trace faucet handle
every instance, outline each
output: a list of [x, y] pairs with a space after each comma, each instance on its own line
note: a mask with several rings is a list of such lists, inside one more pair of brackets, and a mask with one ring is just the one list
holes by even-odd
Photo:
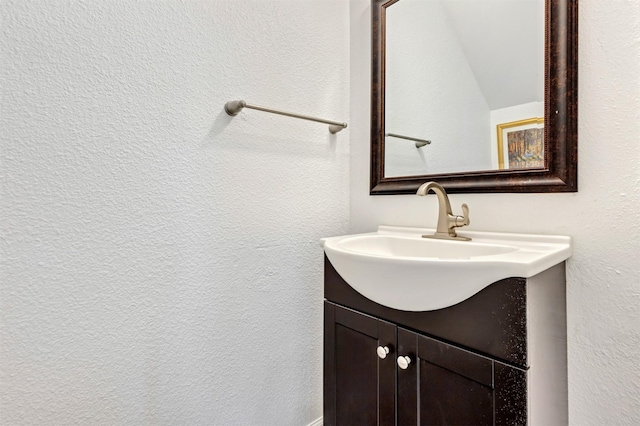
[[469, 210], [468, 206], [465, 202], [464, 204], [462, 204], [463, 215], [459, 217], [459, 215], [455, 217], [455, 226], [458, 227], [466, 226], [470, 224], [469, 214]]

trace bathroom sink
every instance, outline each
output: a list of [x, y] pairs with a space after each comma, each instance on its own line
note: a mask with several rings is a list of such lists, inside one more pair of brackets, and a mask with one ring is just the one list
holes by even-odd
[[340, 276], [353, 288], [364, 296], [382, 305], [401, 310], [412, 311], [424, 311], [440, 309], [462, 302], [494, 282], [509, 277], [529, 278], [571, 257], [571, 238], [564, 236], [514, 234], [468, 231], [458, 233], [462, 236], [470, 237], [472, 241], [457, 241], [421, 238], [426, 234], [434, 234], [432, 229], [380, 226], [377, 232], [325, 238], [320, 240], [327, 257]]

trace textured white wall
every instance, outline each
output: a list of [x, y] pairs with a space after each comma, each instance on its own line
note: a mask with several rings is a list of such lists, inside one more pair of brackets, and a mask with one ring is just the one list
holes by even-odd
[[343, 1], [76, 1], [31, 2], [4, 0], [0, 3], [1, 170], [0, 373], [0, 424], [308, 424], [321, 416], [322, 254], [318, 238], [348, 230], [349, 129], [332, 137], [324, 125], [248, 110], [231, 119], [222, 110], [225, 101], [241, 98], [256, 103], [344, 121], [348, 121], [348, 4]]
[[[400, 176], [431, 173], [489, 169], [491, 165], [491, 147], [487, 142], [490, 135], [490, 114], [489, 107], [471, 69], [441, 2], [404, 0], [388, 8], [386, 14], [386, 44], [394, 48], [387, 51], [386, 62], [385, 132], [431, 140], [432, 144], [416, 150], [415, 143], [392, 137], [386, 138], [385, 155], [385, 176]], [[405, 41], [413, 36], [411, 44]], [[425, 74], [434, 78], [424, 78]]]
[[[465, 201], [470, 205], [471, 229], [564, 234], [574, 237], [574, 254], [567, 265], [569, 417], [571, 425], [636, 425], [640, 414], [640, 248], [640, 100], [640, 3], [636, 0], [580, 0], [579, 15], [579, 192], [570, 194], [455, 194], [450, 197], [455, 210]], [[437, 212], [436, 197], [398, 196], [369, 196], [369, 114], [368, 105], [370, 88], [366, 76], [370, 71], [370, 2], [366, 0], [351, 1], [351, 105], [362, 105], [351, 110], [351, 232], [372, 231], [378, 224], [425, 226], [435, 227]]]

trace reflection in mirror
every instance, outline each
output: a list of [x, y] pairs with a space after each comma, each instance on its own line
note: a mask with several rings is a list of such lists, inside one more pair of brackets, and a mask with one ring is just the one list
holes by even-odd
[[544, 114], [544, 0], [398, 0], [385, 8], [385, 132], [432, 140], [431, 145], [420, 148], [402, 141], [385, 138], [385, 177], [506, 169], [544, 168], [543, 118]]
[[[450, 192], [577, 192], [577, 52], [578, 0], [372, 0], [371, 178], [370, 193], [374, 195], [411, 194], [426, 181], [438, 181]], [[415, 139], [432, 143], [415, 145]]]

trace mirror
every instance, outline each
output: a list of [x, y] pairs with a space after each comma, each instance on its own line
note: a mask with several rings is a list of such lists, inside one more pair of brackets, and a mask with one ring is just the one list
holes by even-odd
[[371, 195], [415, 193], [419, 185], [428, 180], [437, 180], [450, 192], [577, 192], [577, 0], [414, 0], [372, 0], [372, 50]]

